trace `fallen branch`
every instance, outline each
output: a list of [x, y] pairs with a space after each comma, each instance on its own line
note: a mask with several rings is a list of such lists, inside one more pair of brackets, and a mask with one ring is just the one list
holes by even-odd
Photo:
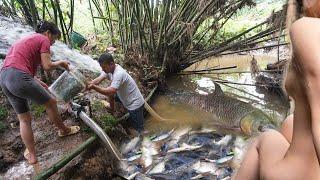
[[276, 86], [271, 86], [260, 84], [255, 84], [241, 83], [233, 82], [225, 80], [219, 78], [211, 77], [214, 79], [219, 79], [214, 81], [218, 83], [232, 84], [241, 85], [247, 86], [251, 86], [266, 87], [274, 87]]
[[[207, 70], [203, 70], [189, 71], [184, 71], [180, 73], [177, 74], [180, 75], [184, 75], [188, 74], [186, 75], [193, 74], [201, 74], [203, 73], [202, 72], [207, 71], [216, 71], [220, 70], [233, 69], [238, 67], [236, 66], [228, 66], [230, 67], [216, 68], [215, 68]], [[208, 73], [204, 73], [202, 74], [208, 74], [209, 72]]]
[[[221, 83], [223, 85], [234, 89], [244, 93], [252, 96], [260, 100], [265, 100], [256, 95], [250, 93], [244, 90], [231, 86], [227, 84]], [[218, 83], [220, 84], [219, 81]]]
[[[233, 71], [229, 72], [196, 72], [192, 74], [187, 74], [187, 73], [185, 74], [181, 73], [177, 75], [191, 75], [195, 74], [199, 75], [204, 74], [218, 74], [216, 75], [223, 74], [238, 74], [249, 73], [253, 73], [250, 71]], [[259, 72], [275, 73], [281, 72], [284, 70], [260, 70]]]

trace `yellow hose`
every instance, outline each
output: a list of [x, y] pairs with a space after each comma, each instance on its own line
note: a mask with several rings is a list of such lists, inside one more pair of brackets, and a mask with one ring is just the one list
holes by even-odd
[[144, 108], [145, 106], [145, 108], [151, 115], [152, 116], [157, 120], [160, 121], [167, 121], [171, 119], [165, 119], [160, 116], [151, 108], [149, 104], [145, 101]]

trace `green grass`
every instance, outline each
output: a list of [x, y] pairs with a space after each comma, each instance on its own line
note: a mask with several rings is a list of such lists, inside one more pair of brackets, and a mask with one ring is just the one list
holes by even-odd
[[0, 133], [3, 133], [7, 127], [4, 123], [0, 121]]
[[94, 118], [95, 121], [100, 122], [100, 123], [102, 126], [102, 127], [105, 131], [109, 131], [113, 129], [113, 128], [117, 123], [117, 121], [115, 117], [109, 113], [105, 113], [105, 114], [100, 115]]
[[40, 118], [38, 117], [42, 117], [40, 116], [43, 115], [46, 110], [44, 106], [35, 104], [33, 104], [31, 105], [31, 109], [33, 112], [35, 117]]
[[92, 104], [92, 111], [97, 112], [95, 111], [100, 111], [105, 109], [105, 106], [99, 101], [94, 101]]
[[92, 104], [92, 110], [93, 112], [97, 112], [93, 119], [100, 124], [105, 131], [110, 131], [117, 123], [117, 122], [116, 118], [112, 115], [110, 113], [106, 112], [106, 107], [99, 101], [94, 101]]
[[0, 120], [3, 120], [7, 118], [8, 116], [8, 111], [4, 106], [0, 106]]

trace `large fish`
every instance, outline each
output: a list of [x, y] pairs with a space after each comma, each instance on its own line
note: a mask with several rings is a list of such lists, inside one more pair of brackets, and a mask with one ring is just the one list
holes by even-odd
[[257, 133], [267, 128], [276, 128], [271, 118], [264, 113], [260, 110], [245, 102], [239, 100], [235, 98], [225, 95], [218, 84], [214, 82], [215, 86], [215, 90], [213, 93], [206, 95], [197, 94], [188, 92], [180, 92], [170, 93], [169, 96], [173, 96], [174, 101], [184, 104], [190, 105], [195, 108], [203, 110], [212, 114], [214, 122], [213, 125], [224, 128], [229, 129], [236, 129], [247, 135], [252, 135]]

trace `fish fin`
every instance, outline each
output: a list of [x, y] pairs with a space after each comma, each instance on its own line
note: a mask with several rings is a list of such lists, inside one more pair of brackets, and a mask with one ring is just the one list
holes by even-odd
[[222, 90], [220, 85], [218, 83], [214, 82], [215, 88], [215, 89], [214, 93], [217, 94], [224, 94]]
[[215, 88], [215, 90], [213, 94], [218, 95], [223, 95], [224, 93], [221, 88], [221, 87], [218, 83], [214, 82]]

